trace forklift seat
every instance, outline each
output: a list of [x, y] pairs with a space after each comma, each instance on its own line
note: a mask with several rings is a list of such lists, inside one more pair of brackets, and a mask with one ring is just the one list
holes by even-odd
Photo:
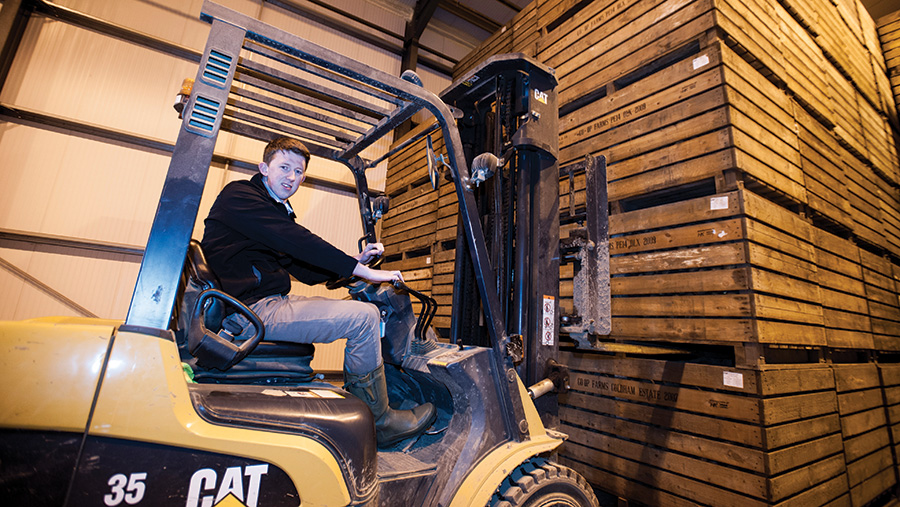
[[[207, 263], [199, 241], [191, 239], [183, 272], [183, 291], [176, 329], [176, 336], [182, 361], [190, 365], [194, 373], [194, 380], [198, 382], [266, 384], [292, 384], [310, 382], [315, 376], [310, 364], [315, 350], [313, 345], [289, 342], [262, 341], [242, 360], [222, 370], [202, 364], [189, 350], [189, 339], [192, 333], [197, 333], [198, 327], [191, 325], [196, 305], [203, 290], [219, 288], [218, 280]], [[213, 333], [221, 332], [223, 319], [228, 315], [226, 306], [220, 298], [208, 298], [200, 303], [206, 305], [199, 314], [206, 328]], [[241, 341], [235, 340], [234, 345], [242, 345]]]

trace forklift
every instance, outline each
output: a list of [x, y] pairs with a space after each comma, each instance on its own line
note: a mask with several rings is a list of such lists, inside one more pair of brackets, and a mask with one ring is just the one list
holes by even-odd
[[[597, 506], [597, 498], [583, 476], [550, 460], [566, 437], [555, 430], [555, 395], [567, 388], [567, 369], [556, 361], [561, 327], [583, 347], [609, 322], [604, 160], [582, 162], [592, 192], [586, 226], [564, 242], [568, 251], [578, 251], [577, 315], [559, 319], [559, 179], [554, 71], [522, 55], [495, 56], [453, 84], [440, 97], [425, 90], [414, 72], [395, 77], [207, 0], [200, 17], [212, 26], [198, 71], [179, 108], [182, 122], [125, 321], [63, 317], [0, 323], [0, 379], [6, 387], [0, 418], [0, 497], [5, 505], [54, 506], [184, 505], [188, 507], [277, 506]], [[449, 343], [437, 339], [430, 323], [437, 307], [433, 299], [401, 283], [375, 286], [356, 280], [335, 280], [328, 287], [349, 287], [349, 296], [378, 306], [384, 323], [383, 353], [393, 399], [435, 404], [438, 418], [426, 432], [385, 449], [377, 449], [373, 417], [364, 402], [315, 376], [310, 366], [313, 346], [266, 341], [264, 326], [250, 309], [220, 289], [199, 245], [191, 237], [218, 134], [222, 131], [263, 141], [286, 134], [303, 140], [314, 156], [343, 162], [354, 175], [365, 242], [377, 242], [376, 221], [390, 208], [386, 198], [369, 191], [365, 172], [412, 143], [426, 138], [429, 175], [433, 188], [446, 181], [454, 185], [459, 204], [457, 251], [458, 277]], [[364, 160], [361, 153], [422, 111], [434, 117], [433, 124], [375, 160]], [[240, 343], [219, 332], [227, 312], [243, 314], [257, 330]], [[446, 154], [435, 154], [430, 136], [440, 130]], [[410, 298], [421, 302], [417, 316]]]

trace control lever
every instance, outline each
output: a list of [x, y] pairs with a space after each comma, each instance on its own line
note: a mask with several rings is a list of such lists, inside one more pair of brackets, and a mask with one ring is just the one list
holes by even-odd
[[423, 306], [422, 311], [418, 317], [415, 329], [415, 338], [421, 342], [426, 342], [425, 334], [430, 325], [437, 310], [438, 305], [435, 299], [411, 288], [401, 280], [397, 280], [392, 283], [395, 288], [406, 292], [419, 299]]

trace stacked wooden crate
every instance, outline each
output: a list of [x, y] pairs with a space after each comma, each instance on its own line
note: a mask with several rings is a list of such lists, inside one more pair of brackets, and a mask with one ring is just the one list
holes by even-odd
[[850, 241], [839, 237], [816, 227], [814, 240], [817, 271], [822, 300], [824, 327], [826, 342], [830, 347], [866, 350], [874, 349], [875, 345], [863, 278], [859, 247]]
[[900, 364], [895, 362], [888, 364], [878, 364], [879, 375], [886, 412], [886, 420], [889, 431], [888, 431], [890, 442], [896, 462], [897, 456], [900, 456]]
[[[900, 56], [882, 55], [874, 23], [857, 0], [536, 0], [521, 17], [535, 22], [512, 24], [455, 69], [457, 78], [489, 55], [505, 51], [521, 51], [556, 69], [559, 82], [561, 167], [600, 153], [608, 158], [613, 342], [666, 342], [691, 348], [705, 365], [675, 357], [665, 361], [573, 351], [561, 358], [573, 371], [572, 392], [561, 399], [561, 421], [571, 437], [561, 456], [596, 485], [622, 497], [651, 505], [864, 505], [896, 484], [900, 379], [896, 366], [873, 362], [900, 352], [900, 165], [896, 148], [897, 104], [888, 76]], [[565, 218], [584, 205], [584, 180], [561, 178], [560, 208]], [[452, 263], [455, 196], [443, 190], [441, 253]], [[571, 313], [572, 264], [561, 265], [561, 308]], [[451, 268], [441, 279], [445, 301], [450, 301]], [[895, 29], [881, 22], [881, 42]], [[537, 30], [537, 37], [521, 34], [528, 26]]]
[[[453, 184], [441, 177], [439, 189], [434, 191], [428, 175], [426, 158], [427, 142], [424, 137], [408, 145], [390, 158], [385, 192], [390, 199], [390, 209], [383, 220], [381, 239], [387, 249], [383, 268], [403, 271], [405, 281], [413, 288], [433, 297], [439, 305], [432, 324], [440, 336], [449, 336], [455, 263], [458, 206]], [[422, 124], [394, 142], [394, 146], [398, 146], [429, 128], [431, 124]], [[444, 151], [443, 138], [439, 130], [430, 134], [434, 151], [439, 154]], [[414, 308], [418, 311], [419, 305], [414, 300]]]
[[[795, 214], [743, 188], [734, 191], [611, 216], [610, 262], [613, 322], [613, 338], [669, 341], [695, 344], [750, 343], [822, 346], [827, 345], [811, 225]], [[561, 291], [561, 299], [572, 295]]]
[[893, 351], [900, 350], [900, 302], [894, 276], [896, 268], [889, 260], [861, 249], [860, 256], [864, 285], [876, 349]]
[[576, 352], [562, 355], [561, 360], [571, 368], [569, 392], [560, 398], [562, 429], [570, 438], [560, 456], [563, 463], [578, 470], [592, 483], [623, 498], [642, 505], [779, 506], [852, 505], [834, 372], [825, 364], [800, 365], [762, 371], [706, 364], [594, 355]]
[[[900, 9], [878, 20], [877, 30], [878, 36], [876, 43], [880, 42], [884, 57], [883, 67], [887, 78], [879, 81], [879, 90], [889, 90], [896, 104], [900, 104]], [[897, 113], [896, 109], [888, 114], [893, 119], [893, 124], [897, 126]]]
[[836, 364], [832, 366], [834, 375], [846, 467], [852, 505], [866, 505], [896, 484], [893, 453], [879, 369], [874, 363], [864, 364]]
[[[895, 264], [900, 257], [900, 204], [898, 160], [891, 118], [896, 116], [896, 102], [884, 86], [886, 63], [879, 50], [874, 24], [858, 2], [735, 0], [660, 0], [645, 2], [624, 0], [585, 2], [536, 2], [537, 13], [564, 13], [567, 6], [581, 8], [562, 23], [546, 20], [532, 54], [558, 71], [561, 104], [560, 161], [564, 166], [588, 154], [605, 153], [609, 162], [609, 190], [614, 212], [670, 201], [673, 194], [696, 195], [700, 188], [714, 188], [719, 193], [737, 188], [738, 182], [788, 208], [818, 228], [830, 231]], [[831, 298], [825, 333], [837, 337], [837, 330], [867, 332], [868, 306], [857, 323], [833, 324], [835, 305]], [[900, 335], [890, 324], [895, 319], [886, 319], [877, 348], [893, 351]], [[860, 340], [828, 343], [834, 346], [866, 347], [870, 343], [863, 333]], [[563, 181], [563, 201], [569, 190]]]

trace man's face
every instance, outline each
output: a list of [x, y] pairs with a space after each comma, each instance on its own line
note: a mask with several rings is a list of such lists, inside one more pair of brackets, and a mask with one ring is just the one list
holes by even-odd
[[288, 151], [278, 151], [267, 165], [264, 161], [259, 164], [259, 170], [262, 175], [267, 178], [268, 185], [272, 192], [282, 200], [287, 199], [294, 194], [305, 179], [305, 172], [306, 160], [302, 155]]

